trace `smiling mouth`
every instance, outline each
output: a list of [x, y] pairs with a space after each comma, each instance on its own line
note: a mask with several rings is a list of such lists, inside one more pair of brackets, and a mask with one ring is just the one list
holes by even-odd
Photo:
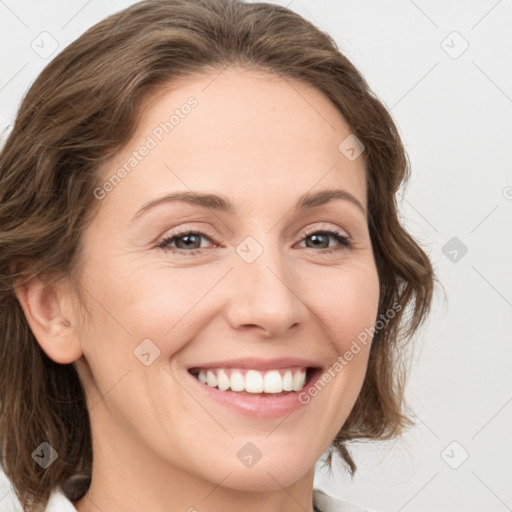
[[231, 391], [241, 395], [254, 396], [280, 396], [301, 391], [311, 380], [320, 369], [311, 367], [289, 367], [262, 371], [244, 368], [191, 368], [187, 370], [200, 382], [205, 385], [223, 391]]

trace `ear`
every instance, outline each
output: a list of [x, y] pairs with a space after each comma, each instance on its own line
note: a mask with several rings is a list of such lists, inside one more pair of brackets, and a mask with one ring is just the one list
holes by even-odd
[[37, 277], [33, 277], [21, 284], [17, 283], [15, 288], [17, 297], [23, 310], [28, 323], [37, 341], [46, 354], [54, 361], [61, 364], [67, 364], [76, 361], [83, 354], [77, 330], [78, 322], [72, 307], [72, 290], [65, 277], [53, 282]]

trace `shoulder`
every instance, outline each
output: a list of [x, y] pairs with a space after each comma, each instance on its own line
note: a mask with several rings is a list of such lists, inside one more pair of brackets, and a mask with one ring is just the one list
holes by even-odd
[[324, 491], [314, 487], [313, 494], [313, 502], [315, 507], [321, 512], [377, 512], [377, 511], [368, 509], [331, 496]]

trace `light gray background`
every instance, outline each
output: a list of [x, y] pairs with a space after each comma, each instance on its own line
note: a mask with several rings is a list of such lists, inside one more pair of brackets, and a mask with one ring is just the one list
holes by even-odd
[[[413, 176], [400, 204], [404, 222], [430, 255], [445, 290], [438, 293], [429, 323], [413, 341], [414, 353], [407, 394], [417, 425], [398, 441], [354, 444], [353, 451], [359, 469], [353, 481], [338, 469], [330, 479], [325, 470], [319, 470], [316, 483], [333, 494], [382, 512], [445, 511], [460, 512], [512, 510], [512, 342], [510, 333], [512, 313], [512, 30], [512, 0], [434, 2], [405, 0], [391, 1], [288, 0], [276, 3], [287, 5], [333, 36], [342, 50], [362, 72], [373, 89], [397, 121], [412, 164]], [[90, 0], [28, 1], [0, 0], [0, 128], [11, 123], [24, 92], [49, 60], [95, 22], [135, 2]], [[48, 56], [53, 44], [59, 48]]]

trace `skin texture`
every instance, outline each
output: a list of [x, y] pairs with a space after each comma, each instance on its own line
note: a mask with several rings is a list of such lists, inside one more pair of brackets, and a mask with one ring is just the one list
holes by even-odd
[[[198, 103], [101, 201], [99, 211], [83, 234], [83, 257], [75, 275], [85, 303], [80, 310], [69, 277], [50, 284], [35, 279], [17, 292], [28, 320], [43, 350], [58, 363], [74, 363], [85, 386], [93, 434], [94, 467], [91, 487], [87, 495], [75, 505], [79, 511], [222, 511], [271, 512], [312, 511], [313, 467], [339, 430], [353, 407], [366, 373], [369, 344], [360, 351], [311, 402], [284, 418], [265, 419], [242, 415], [204, 396], [185, 368], [211, 361], [248, 357], [302, 357], [329, 369], [362, 330], [375, 324], [380, 286], [364, 212], [348, 200], [338, 199], [299, 212], [293, 207], [303, 193], [340, 188], [354, 195], [366, 209], [365, 166], [363, 156], [350, 162], [337, 147], [351, 132], [340, 113], [319, 91], [305, 84], [254, 70], [232, 68], [189, 78], [150, 97], [132, 141], [101, 171], [106, 180], [130, 158], [159, 124], [193, 95]], [[232, 214], [178, 202], [160, 204], [132, 220], [142, 205], [172, 192], [189, 191], [224, 194], [234, 206]], [[207, 233], [192, 242], [199, 252], [192, 255], [181, 237], [165, 249], [156, 245], [184, 228]], [[234, 250], [249, 235], [264, 249], [250, 265]], [[133, 353], [143, 339], [151, 339], [161, 354], [147, 367]], [[263, 455], [252, 468], [244, 467], [236, 453], [250, 441]], [[350, 249], [325, 236], [315, 245], [308, 234], [332, 228], [351, 239]]]

